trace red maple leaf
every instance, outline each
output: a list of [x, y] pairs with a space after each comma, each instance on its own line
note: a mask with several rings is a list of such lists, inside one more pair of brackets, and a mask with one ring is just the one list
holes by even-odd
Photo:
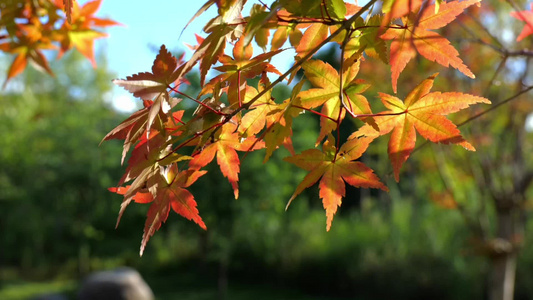
[[476, 76], [472, 73], [459, 57], [459, 53], [450, 43], [447, 39], [436, 33], [428, 30], [441, 28], [451, 22], [468, 7], [481, 1], [482, 0], [468, 0], [464, 1], [455, 1], [441, 4], [438, 13], [436, 13], [434, 4], [426, 8], [419, 14], [417, 14], [418, 7], [414, 10], [406, 17], [402, 18], [403, 26], [389, 28], [380, 38], [392, 41], [390, 48], [390, 60], [392, 75], [392, 84], [395, 94], [397, 90], [397, 81], [400, 74], [410, 60], [416, 56], [417, 52], [429, 60], [434, 61], [446, 67], [451, 66], [455, 68], [467, 76], [473, 78]]
[[157, 56], [152, 65], [152, 72], [144, 72], [128, 76], [124, 79], [114, 79], [113, 83], [124, 88], [135, 96], [145, 100], [153, 100], [153, 104], [151, 105], [147, 114], [146, 125], [147, 134], [149, 134], [155, 120], [158, 115], [165, 117], [165, 114], [181, 100], [170, 96], [167, 90], [174, 81], [171, 77], [178, 65], [178, 60], [166, 49], [165, 45], [162, 45]]
[[[158, 186], [155, 196], [148, 192], [139, 191], [131, 198], [138, 203], [152, 203], [148, 211], [140, 251], [141, 257], [146, 245], [151, 236], [156, 232], [167, 219], [171, 208], [178, 214], [189, 220], [191, 220], [198, 224], [202, 229], [206, 230], [206, 226], [199, 214], [196, 201], [193, 196], [186, 188], [193, 184], [197, 179], [206, 173], [206, 171], [189, 170], [179, 171], [176, 164], [173, 164], [164, 170], [159, 179]], [[109, 188], [110, 191], [119, 194], [125, 194], [129, 191], [130, 186], [115, 188]]]
[[491, 103], [488, 99], [472, 95], [453, 92], [445, 93], [437, 92], [429, 93], [437, 73], [425, 80], [411, 91], [403, 101], [391, 95], [379, 93], [382, 102], [390, 110], [382, 113], [384, 115], [375, 117], [379, 130], [366, 124], [351, 136], [358, 137], [365, 136], [374, 138], [392, 132], [388, 147], [389, 156], [393, 166], [395, 179], [399, 182], [399, 172], [403, 164], [409, 157], [415, 146], [417, 132], [427, 139], [433, 142], [447, 144], [451, 143], [460, 145], [468, 150], [475, 151], [474, 147], [463, 138], [457, 128], [445, 115], [456, 112], [476, 103]]
[[520, 41], [526, 37], [532, 34], [533, 34], [533, 3], [531, 3], [530, 6], [530, 10], [519, 11], [511, 12], [510, 15], [526, 23], [523, 29], [517, 38], [516, 41]]
[[373, 188], [377, 188], [388, 191], [387, 187], [382, 183], [369, 167], [362, 163], [354, 160], [358, 159], [366, 150], [373, 138], [357, 138], [349, 140], [336, 151], [334, 138], [329, 134], [328, 140], [324, 143], [322, 151], [317, 149], [306, 150], [300, 154], [283, 159], [309, 172], [298, 186], [287, 204], [287, 208], [294, 198], [304, 190], [320, 180], [319, 187], [319, 195], [323, 200], [323, 206], [326, 211], [327, 223], [326, 229], [329, 231], [333, 218], [345, 195], [345, 182], [354, 187]]

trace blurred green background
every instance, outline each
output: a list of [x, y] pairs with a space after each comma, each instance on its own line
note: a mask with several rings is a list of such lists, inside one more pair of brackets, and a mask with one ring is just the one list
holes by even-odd
[[[172, 213], [168, 220], [150, 241], [143, 257], [138, 255], [147, 205], [130, 205], [116, 230], [114, 226], [122, 198], [106, 190], [117, 183], [124, 170], [120, 163], [121, 144], [115, 141], [99, 144], [104, 135], [128, 116], [110, 109], [110, 80], [117, 75], [107, 72], [105, 56], [99, 56], [98, 69], [93, 69], [75, 52], [53, 63], [55, 79], [30, 68], [1, 94], [0, 105], [0, 299], [30, 299], [38, 294], [63, 293], [74, 300], [81, 279], [94, 271], [129, 266], [138, 269], [159, 299], [364, 299], [486, 299], [492, 253], [484, 243], [496, 230], [491, 190], [513, 188], [512, 175], [518, 163], [530, 171], [532, 163], [528, 156], [516, 153], [530, 153], [532, 137], [525, 125], [532, 108], [527, 97], [460, 128], [479, 150], [474, 154], [456, 146], [429, 145], [414, 153], [404, 168], [399, 185], [394, 182], [386, 152], [387, 138], [378, 139], [362, 159], [390, 187], [390, 193], [347, 187], [347, 194], [329, 232], [325, 231], [325, 216], [316, 185], [302, 193], [285, 212], [285, 204], [306, 173], [281, 160], [290, 153], [281, 148], [267, 164], [262, 163], [264, 152], [258, 151], [247, 156], [241, 164], [239, 201], [234, 201], [230, 185], [214, 165], [191, 188], [208, 229], [205, 233], [194, 224]], [[512, 66], [498, 74], [498, 85], [479, 63], [475, 83], [425, 60], [408, 67], [400, 79], [406, 91], [436, 70], [442, 71], [434, 90], [456, 90], [483, 95], [494, 101], [505, 97], [515, 90], [517, 79]], [[527, 246], [531, 240], [533, 222], [528, 219], [531, 191], [527, 187], [523, 193], [525, 200], [520, 208], [522, 231], [517, 234], [518, 256], [515, 299], [533, 299], [533, 249]], [[294, 143], [297, 152], [313, 146], [319, 123], [310, 113], [296, 119]], [[388, 68], [381, 66], [375, 69], [361, 69], [364, 78], [374, 83], [368, 98], [377, 105], [376, 91], [390, 92]], [[498, 56], [465, 46], [460, 51], [485, 54], [483, 67], [497, 66]], [[479, 178], [488, 172], [499, 185], [495, 188], [484, 186]], [[290, 93], [290, 87], [282, 86], [275, 90], [274, 97], [283, 101]], [[322, 52], [322, 58], [335, 63], [335, 50]], [[355, 122], [342, 128], [345, 137], [360, 124]], [[474, 65], [478, 56], [465, 54], [465, 64]], [[485, 108], [480, 107], [458, 116], [459, 121]], [[193, 75], [188, 93], [194, 95], [197, 84]], [[486, 161], [492, 162], [492, 169], [486, 169]]]

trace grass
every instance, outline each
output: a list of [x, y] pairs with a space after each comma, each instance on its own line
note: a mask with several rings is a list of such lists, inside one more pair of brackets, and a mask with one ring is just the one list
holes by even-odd
[[53, 280], [55, 281], [39, 282], [17, 281], [4, 282], [0, 290], [0, 299], [5, 300], [25, 300], [30, 299], [39, 295], [54, 294], [60, 294], [73, 297], [77, 288], [77, 281]]
[[[0, 290], [0, 299], [5, 300], [27, 300], [40, 295], [57, 294], [65, 295], [68, 299], [75, 299], [76, 291], [78, 287], [78, 283], [74, 281], [27, 282], [20, 281], [16, 282], [5, 283]], [[295, 290], [279, 289], [273, 286], [263, 285], [246, 285], [238, 283], [229, 287], [226, 299], [241, 300], [246, 300], [250, 299], [259, 300], [269, 300], [273, 299], [284, 300], [331, 300], [334, 298], [324, 298], [307, 295]], [[218, 299], [218, 291], [216, 285], [209, 286], [195, 285], [184, 286], [181, 282], [172, 284], [170, 280], [165, 288], [159, 284], [157, 289], [153, 289], [157, 300], [171, 300], [175, 299], [186, 300], [209, 300]]]

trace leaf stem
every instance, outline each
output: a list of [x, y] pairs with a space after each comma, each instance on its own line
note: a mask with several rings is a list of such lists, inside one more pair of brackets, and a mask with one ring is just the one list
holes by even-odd
[[259, 3], [266, 8], [266, 9], [271, 10], [271, 9], [267, 4], [260, 0], [258, 0]]
[[407, 111], [401, 111], [403, 112], [391, 113], [384, 113], [382, 112], [374, 114], [361, 114], [355, 115], [357, 114], [352, 114], [353, 117], [356, 118], [376, 117], [386, 116], [390, 116], [401, 115], [407, 113]]
[[239, 108], [242, 107], [241, 90], [241, 72], [239, 69], [237, 72], [238, 81], [237, 85], [238, 84], [237, 90], [238, 94], [238, 98]]
[[168, 86], [168, 88], [169, 88], [176, 93], [185, 97], [193, 101], [207, 109], [216, 114], [222, 116], [227, 116], [228, 114], [222, 112], [214, 109], [201, 101], [198, 100], [184, 93], [179, 91], [172, 87]]
[[176, 118], [177, 117], [172, 116], [172, 119], [176, 122], [178, 122], [182, 124], [183, 125], [187, 124], [186, 123], [180, 119]]
[[328, 20], [332, 20], [332, 18], [329, 13], [327, 8], [326, 1], [327, 0], [322, 0], [321, 3], [321, 15], [322, 13], [322, 8], [323, 8], [325, 13], [326, 13]]

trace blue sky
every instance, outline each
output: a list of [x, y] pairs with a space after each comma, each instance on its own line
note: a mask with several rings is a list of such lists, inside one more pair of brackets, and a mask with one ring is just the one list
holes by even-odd
[[[208, 20], [207, 16], [199, 18], [188, 27], [179, 40], [178, 38], [181, 31], [189, 20], [202, 5], [204, 1], [162, 0], [156, 0], [148, 2], [103, 0], [102, 5], [97, 15], [101, 17], [107, 17], [126, 25], [122, 26], [111, 27], [106, 30], [110, 37], [102, 42], [112, 70], [118, 72], [121, 77], [142, 71], [149, 71], [155, 56], [151, 46], [158, 48], [164, 43], [168, 49], [183, 48], [183, 43], [195, 43], [194, 33], [201, 31], [203, 25]], [[215, 13], [214, 8], [209, 11]]]
[[[140, 72], [151, 70], [151, 66], [156, 55], [154, 51], [164, 44], [171, 50], [182, 49], [190, 53], [183, 43], [196, 44], [194, 33], [200, 33], [204, 24], [214, 15], [216, 8], [212, 8], [207, 12], [212, 14], [199, 17], [188, 27], [178, 40], [181, 31], [190, 19], [204, 3], [204, 1], [163, 0], [145, 1], [131, 1], [103, 0], [100, 9], [97, 13], [98, 17], [110, 18], [125, 25], [111, 27], [106, 30], [110, 37], [106, 39], [99, 40], [96, 47], [105, 52], [109, 62], [109, 68], [121, 78]], [[117, 108], [124, 110], [133, 109], [134, 100], [132, 96], [121, 88], [115, 87], [113, 93], [113, 105]], [[87, 1], [79, 1], [84, 4]]]

